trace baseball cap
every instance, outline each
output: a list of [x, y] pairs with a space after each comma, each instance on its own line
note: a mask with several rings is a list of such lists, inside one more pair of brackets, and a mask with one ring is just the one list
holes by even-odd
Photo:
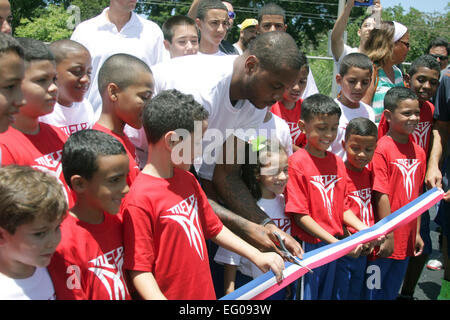
[[249, 18], [247, 19], [246, 19], [239, 25], [237, 26], [241, 29], [239, 30], [243, 30], [249, 27], [258, 25], [258, 21], [255, 19]]

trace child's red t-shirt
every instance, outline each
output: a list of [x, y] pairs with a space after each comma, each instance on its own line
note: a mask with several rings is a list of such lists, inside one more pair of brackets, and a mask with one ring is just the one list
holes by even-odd
[[[373, 190], [388, 195], [392, 213], [404, 206], [418, 197], [421, 193], [426, 170], [426, 158], [424, 150], [417, 144], [410, 139], [408, 143], [404, 144], [396, 142], [389, 136], [383, 136], [379, 141], [372, 160], [373, 168]], [[389, 257], [393, 259], [402, 260], [409, 256], [413, 256], [415, 243], [416, 234], [417, 220], [415, 219], [408, 224], [394, 230], [394, 253]], [[379, 220], [376, 214], [376, 220]]]
[[62, 300], [131, 300], [122, 267], [124, 254], [123, 239], [123, 226], [118, 216], [104, 212], [104, 221], [99, 224], [91, 224], [84, 222], [69, 214], [61, 225], [61, 241], [56, 250], [48, 267], [49, 272], [52, 278], [55, 288], [56, 298]]
[[[291, 215], [291, 220], [293, 214], [305, 214], [309, 215], [323, 228], [329, 233], [334, 236], [343, 236], [343, 212], [348, 209], [345, 205], [345, 200], [348, 190], [346, 169], [342, 159], [327, 151], [325, 158], [319, 158], [311, 155], [304, 149], [300, 149], [291, 156], [288, 161], [289, 165], [289, 178], [286, 189], [286, 213]], [[314, 244], [322, 240], [313, 236], [301, 228], [292, 220], [291, 227], [291, 234], [306, 242]]]
[[210, 300], [216, 298], [210, 270], [207, 248], [205, 240], [214, 237], [222, 230], [223, 224], [213, 211], [205, 195], [197, 181], [191, 173], [174, 168], [174, 174], [172, 178], [165, 179], [159, 178], [143, 173], [139, 174], [126, 197], [122, 207], [124, 230], [125, 258], [124, 269], [151, 272], [163, 294], [170, 300]]
[[[428, 155], [431, 135], [433, 122], [433, 118], [435, 107], [431, 102], [427, 101], [420, 105], [420, 120], [413, 133], [412, 136], [415, 142], [425, 150], [426, 155]], [[379, 139], [387, 133], [389, 129], [389, 124], [386, 120], [383, 113], [381, 117], [378, 129], [378, 137]]]
[[299, 129], [298, 122], [300, 119], [302, 99], [299, 99], [296, 103], [295, 107], [290, 110], [285, 107], [281, 101], [276, 102], [271, 108], [271, 112], [286, 121], [289, 126], [292, 140], [295, 145], [303, 148], [306, 144], [306, 135]]
[[[352, 212], [365, 224], [370, 227], [374, 224], [374, 216], [372, 204], [372, 175], [370, 170], [365, 167], [362, 171], [358, 172], [347, 168], [348, 180], [348, 188], [347, 205]], [[351, 227], [347, 227], [352, 234], [358, 231]]]
[[10, 126], [8, 130], [0, 135], [1, 161], [2, 166], [6, 166], [11, 164], [15, 164], [25, 166], [30, 166], [41, 171], [49, 173], [58, 178], [64, 187], [66, 198], [70, 209], [74, 204], [74, 198], [71, 190], [68, 186], [64, 178], [61, 161], [63, 146], [68, 138], [68, 136], [58, 128], [48, 124], [43, 123], [39, 123], [39, 133], [34, 135], [26, 134]]

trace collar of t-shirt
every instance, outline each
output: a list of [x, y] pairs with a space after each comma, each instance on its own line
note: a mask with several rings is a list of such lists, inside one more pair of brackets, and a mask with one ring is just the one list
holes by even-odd
[[109, 9], [109, 6], [102, 11], [99, 27], [101, 28], [104, 27], [104, 28], [108, 28], [118, 33], [120, 33], [127, 29], [127, 28], [135, 26], [139, 21], [138, 18], [137, 14], [133, 11], [131, 12], [131, 16], [128, 22], [124, 25], [120, 31], [121, 32], [118, 31], [116, 25], [111, 22], [108, 18], [106, 13]]

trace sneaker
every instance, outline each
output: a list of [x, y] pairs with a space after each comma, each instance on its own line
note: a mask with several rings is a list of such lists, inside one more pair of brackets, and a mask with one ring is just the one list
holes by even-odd
[[443, 267], [443, 265], [441, 261], [434, 259], [433, 260], [429, 260], [426, 266], [428, 269], [433, 270], [441, 270]]

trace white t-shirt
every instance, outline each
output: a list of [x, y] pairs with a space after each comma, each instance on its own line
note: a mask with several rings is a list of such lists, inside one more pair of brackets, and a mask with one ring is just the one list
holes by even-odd
[[345, 161], [346, 159], [346, 154], [342, 144], [345, 138], [345, 134], [346, 128], [350, 120], [358, 117], [362, 117], [367, 118], [374, 122], [375, 122], [375, 115], [373, 109], [368, 105], [360, 101], [360, 105], [359, 108], [350, 108], [344, 105], [336, 98], [335, 101], [339, 106], [342, 112], [339, 122], [337, 137], [331, 145], [329, 150], [340, 157]]
[[200, 55], [213, 56], [222, 56], [227, 55], [227, 54], [219, 50], [215, 53], [211, 54], [205, 53], [198, 51], [197, 55], [198, 54]]
[[[257, 205], [271, 218], [280, 229], [289, 234], [290, 234], [290, 227], [291, 223], [289, 218], [286, 215], [284, 210], [285, 206], [284, 195], [278, 195], [273, 199], [266, 199], [262, 198], [257, 201]], [[250, 277], [255, 278], [263, 274], [261, 270], [249, 260], [229, 250], [219, 247], [214, 258], [215, 261], [220, 264], [225, 264], [238, 266], [238, 269], [241, 273]]]
[[68, 136], [78, 131], [92, 128], [95, 122], [94, 117], [94, 112], [91, 103], [87, 99], [83, 99], [83, 101], [74, 103], [69, 107], [63, 106], [56, 102], [53, 112], [44, 116], [39, 117], [39, 121], [45, 123], [50, 124], [57, 127], [62, 129]]
[[0, 275], [0, 300], [55, 300], [55, 293], [52, 281], [46, 268], [37, 268], [31, 277], [23, 279], [14, 279], [1, 274]]
[[164, 47], [163, 42], [163, 34], [160, 28], [156, 23], [145, 19], [132, 12], [130, 19], [119, 32], [116, 26], [108, 20], [106, 13], [110, 7], [104, 9], [101, 14], [93, 18], [80, 23], [73, 32], [71, 39], [84, 45], [90, 52], [92, 59], [92, 80], [90, 88], [86, 96], [93, 106], [95, 115], [95, 122], [100, 118], [102, 104], [100, 95], [98, 91], [98, 71], [108, 57], [118, 53], [126, 53], [135, 56], [139, 58], [151, 66], [160, 62], [167, 57], [167, 52]]
[[319, 93], [318, 89], [316, 84], [312, 73], [311, 68], [309, 68], [309, 71], [307, 79], [307, 84], [303, 93], [301, 99], [305, 99], [310, 96], [314, 94]]
[[[227, 137], [234, 133], [236, 129], [246, 130], [252, 128], [257, 128], [262, 123], [266, 113], [266, 109], [258, 109], [249, 100], [240, 100], [233, 106], [230, 100], [230, 87], [233, 70], [233, 64], [238, 55], [213, 56], [209, 55], [190, 55], [168, 60], [152, 68], [155, 81], [155, 96], [161, 91], [169, 89], [176, 89], [186, 94], [192, 94], [195, 100], [201, 104], [209, 113], [208, 122], [208, 128], [204, 134], [203, 145], [203, 164], [196, 164], [196, 168], [200, 177], [208, 180], [212, 180], [215, 165], [216, 151], [220, 150]], [[125, 132], [138, 149], [146, 149], [146, 140], [142, 130], [135, 130], [126, 126]]]
[[351, 47], [345, 44], [344, 45], [343, 51], [340, 57], [338, 58], [334, 56], [333, 55], [334, 61], [334, 62], [337, 68], [337, 71], [339, 74], [339, 70], [340, 64], [343, 58], [350, 53], [359, 52], [359, 49], [357, 48]]

